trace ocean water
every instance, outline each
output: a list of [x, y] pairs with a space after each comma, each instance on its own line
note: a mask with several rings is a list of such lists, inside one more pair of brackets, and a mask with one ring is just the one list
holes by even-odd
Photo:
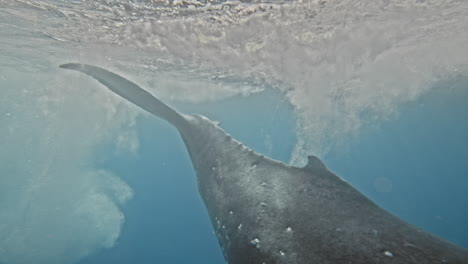
[[464, 1], [355, 1], [123, 1], [0, 0], [0, 264], [47, 263], [225, 263], [196, 187], [196, 179], [181, 138], [173, 127], [115, 96], [89, 77], [59, 69], [58, 65], [68, 62], [95, 64], [117, 72], [136, 82], [175, 108], [185, 113], [199, 113], [219, 122], [223, 129], [256, 151], [289, 164], [303, 165], [307, 154], [317, 154], [331, 169], [382, 207], [411, 223], [468, 249], [468, 117], [468, 31], [468, 3]]

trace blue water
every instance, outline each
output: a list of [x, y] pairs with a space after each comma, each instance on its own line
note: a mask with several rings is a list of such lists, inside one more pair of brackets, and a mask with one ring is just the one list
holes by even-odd
[[[346, 147], [334, 149], [323, 158], [328, 167], [364, 193], [379, 205], [406, 220], [457, 244], [468, 247], [468, 198], [466, 192], [468, 185], [468, 118], [468, 80], [460, 79], [454, 81], [442, 83], [416, 101], [401, 106], [398, 115], [384, 121], [368, 123], [357, 138], [352, 139]], [[121, 236], [113, 248], [101, 251], [82, 260], [81, 264], [101, 263], [224, 263], [206, 212], [197, 191], [194, 173], [183, 143], [175, 128], [156, 118], [146, 115], [138, 119], [140, 147], [137, 155], [109, 155], [112, 151], [110, 146], [102, 146], [96, 155], [101, 159], [96, 166], [108, 169], [121, 176], [135, 190], [135, 197], [123, 207], [126, 219]], [[246, 97], [238, 97], [202, 105], [172, 104], [185, 113], [199, 113], [221, 122], [221, 126], [229, 133], [255, 150], [276, 159], [287, 162], [296, 141], [296, 123], [294, 110], [279, 93], [269, 91]]]
[[[468, 196], [466, 191], [468, 186], [468, 145], [467, 141], [468, 131], [468, 79], [462, 78], [441, 83], [428, 93], [417, 100], [402, 106], [399, 110], [400, 114], [396, 119], [371, 126], [363, 131], [348, 153], [330, 154], [325, 160], [338, 174], [343, 176], [352, 184], [381, 206], [409, 222], [465, 247], [468, 247]], [[385, 177], [393, 184], [390, 192], [378, 192], [375, 187], [375, 177]]]

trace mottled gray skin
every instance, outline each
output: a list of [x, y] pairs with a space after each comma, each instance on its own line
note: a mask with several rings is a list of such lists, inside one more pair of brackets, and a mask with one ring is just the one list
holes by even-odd
[[309, 156], [309, 163], [303, 168], [290, 166], [255, 153], [230, 136], [214, 123], [201, 115], [189, 116], [178, 113], [133, 83], [115, 74], [94, 66], [78, 64], [65, 64], [60, 67], [80, 71], [92, 76], [116, 93], [146, 110], [168, 121], [177, 127], [186, 145], [197, 175], [199, 191], [204, 201], [220, 244], [227, 262], [231, 264], [297, 264], [402, 263], [426, 264], [433, 263], [468, 263], [468, 251], [419, 229], [405, 222], [382, 209], [332, 172], [316, 156]]

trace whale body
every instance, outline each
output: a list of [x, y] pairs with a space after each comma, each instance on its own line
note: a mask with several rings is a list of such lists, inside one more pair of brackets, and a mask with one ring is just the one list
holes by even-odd
[[117, 94], [147, 111], [169, 122], [177, 128], [186, 146], [197, 176], [198, 189], [207, 209], [221, 248], [228, 264], [373, 264], [380, 263], [403, 264], [468, 263], [468, 251], [409, 224], [381, 208], [328, 169], [320, 159], [313, 155], [309, 156], [307, 165], [303, 167], [291, 166], [256, 153], [229, 135], [213, 122], [200, 115], [185, 115], [174, 110], [134, 83], [116, 74], [96, 66], [75, 63], [61, 64], [61, 68], [79, 71], [91, 76]]

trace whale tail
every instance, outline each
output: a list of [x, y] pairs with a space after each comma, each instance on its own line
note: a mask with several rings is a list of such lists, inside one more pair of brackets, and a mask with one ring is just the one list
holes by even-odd
[[165, 120], [179, 128], [180, 126], [185, 120], [184, 116], [161, 101], [148, 92], [143, 89], [136, 84], [116, 74], [99, 67], [85, 64], [73, 63], [59, 65], [60, 68], [79, 71], [91, 76], [110, 89], [110, 90], [152, 114]]

